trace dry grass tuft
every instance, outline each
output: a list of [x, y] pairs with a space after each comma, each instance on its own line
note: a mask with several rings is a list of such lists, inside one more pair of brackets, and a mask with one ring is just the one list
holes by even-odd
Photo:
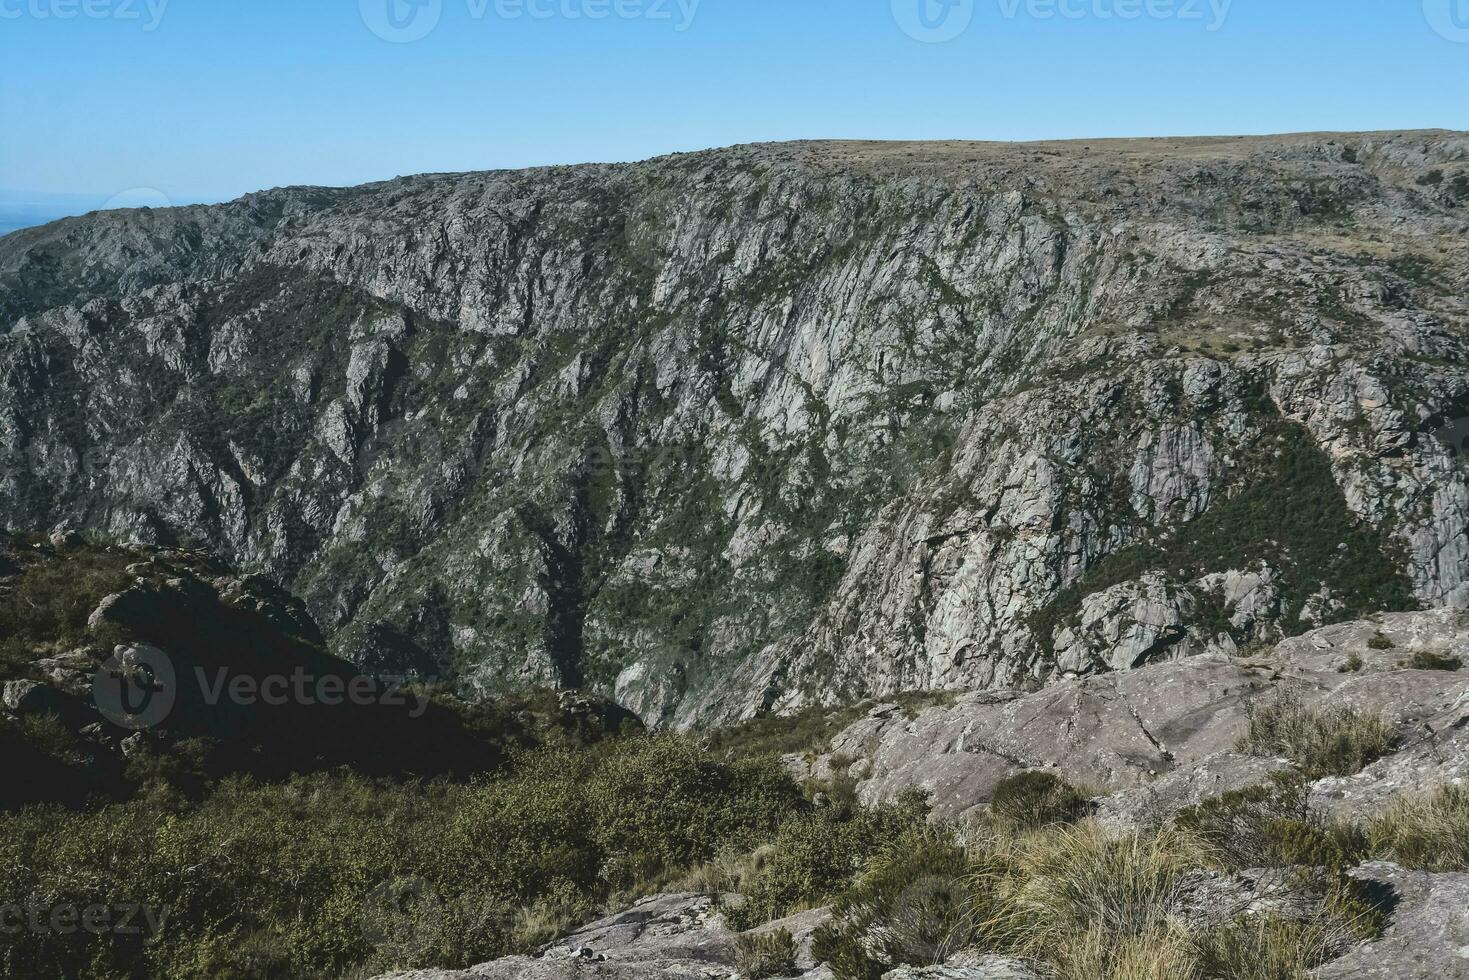
[[769, 978], [794, 976], [798, 971], [796, 967], [796, 943], [790, 931], [783, 928], [763, 933], [749, 933], [742, 935], [736, 940], [735, 964], [744, 980], [765, 980]]
[[1381, 718], [1346, 707], [1320, 708], [1306, 706], [1300, 685], [1287, 685], [1279, 690], [1272, 700], [1254, 702], [1248, 707], [1249, 728], [1238, 744], [1239, 750], [1256, 756], [1289, 758], [1310, 776], [1346, 776], [1355, 774], [1392, 750], [1395, 740], [1394, 728]]
[[1066, 937], [1059, 944], [1054, 963], [1057, 980], [1199, 980], [1200, 975], [1191, 939], [1184, 933], [1175, 929], [1166, 929], [1138, 936], [1116, 937], [1101, 928], [1093, 928], [1082, 934]]
[[1367, 829], [1369, 845], [1373, 853], [1412, 869], [1437, 872], [1469, 872], [1469, 788], [1447, 785], [1430, 795], [1399, 800], [1380, 816], [1370, 822]]
[[1242, 920], [1196, 940], [1196, 955], [1202, 974], [1214, 980], [1308, 980], [1310, 971], [1338, 954], [1343, 938], [1340, 929], [1325, 921], [1294, 921], [1268, 917]]
[[1058, 933], [1085, 933], [1098, 928], [1116, 939], [1154, 934], [1167, 929], [1180, 904], [1186, 874], [1203, 864], [1203, 848], [1195, 837], [1171, 829], [1152, 835], [1133, 833], [1113, 836], [1092, 820], [1076, 826], [1030, 836], [1019, 850], [1019, 884], [1008, 897], [1009, 919], [1025, 937], [1024, 946], [1042, 955]]

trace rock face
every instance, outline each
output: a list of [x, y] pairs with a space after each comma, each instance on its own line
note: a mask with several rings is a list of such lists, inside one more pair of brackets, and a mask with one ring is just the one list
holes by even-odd
[[1429, 133], [1075, 144], [799, 144], [737, 148], [633, 164], [410, 178], [349, 190], [285, 188], [215, 207], [100, 213], [0, 238], [0, 524], [91, 532], [155, 543], [196, 542], [301, 594], [338, 654], [372, 668], [445, 675], [486, 690], [549, 681], [615, 693], [651, 721], [683, 725], [916, 688], [1012, 688], [1247, 645], [1382, 609], [1469, 604], [1469, 490], [1458, 427], [1469, 412], [1465, 329], [1469, 324], [1469, 136]]
[[1469, 977], [1469, 874], [1436, 874], [1408, 871], [1388, 863], [1372, 863], [1354, 872], [1354, 877], [1392, 889], [1397, 903], [1392, 921], [1384, 936], [1315, 971], [1320, 980], [1462, 980]]
[[1314, 783], [1313, 800], [1323, 810], [1364, 818], [1382, 809], [1398, 794], [1428, 791], [1463, 778], [1469, 749], [1469, 670], [1424, 670], [1411, 667], [1415, 653], [1469, 654], [1469, 612], [1441, 611], [1389, 615], [1323, 628], [1279, 644], [1273, 651], [1246, 658], [1207, 654], [1130, 671], [1066, 681], [1037, 692], [978, 692], [959, 696], [952, 705], [926, 708], [912, 717], [891, 706], [879, 706], [833, 739], [830, 753], [811, 763], [791, 758], [798, 777], [830, 778], [837, 767], [857, 777], [859, 795], [868, 802], [886, 801], [914, 788], [932, 792], [936, 817], [959, 819], [987, 806], [999, 781], [1021, 770], [1048, 770], [1097, 795], [1102, 820], [1125, 827], [1143, 824], [1211, 796], [1263, 782], [1269, 771], [1290, 766], [1285, 760], [1258, 758], [1236, 752], [1236, 742], [1246, 732], [1248, 704], [1290, 685], [1308, 705], [1347, 706], [1383, 716], [1398, 727], [1399, 750], [1352, 777]]

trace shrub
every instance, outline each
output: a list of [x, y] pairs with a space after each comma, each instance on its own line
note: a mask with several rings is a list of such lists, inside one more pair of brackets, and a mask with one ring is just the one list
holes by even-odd
[[1204, 935], [1196, 942], [1196, 956], [1204, 975], [1219, 980], [1308, 980], [1309, 971], [1331, 959], [1337, 952], [1342, 938], [1323, 922], [1288, 920], [1268, 916], [1241, 920], [1227, 927]]
[[1368, 641], [1367, 646], [1371, 649], [1379, 651], [1393, 649], [1395, 645], [1393, 641], [1379, 630]]
[[606, 757], [590, 779], [586, 793], [587, 816], [600, 848], [616, 857], [602, 872], [617, 889], [631, 887], [639, 880], [711, 859], [721, 845], [750, 848], [776, 831], [786, 815], [801, 805], [800, 792], [782, 770], [770, 762], [719, 763], [685, 739], [654, 735]]
[[894, 841], [868, 863], [866, 869], [833, 905], [834, 920], [815, 935], [813, 949], [817, 956], [831, 966], [838, 980], [870, 980], [901, 964], [925, 966], [942, 962], [963, 948], [1006, 944], [1000, 925], [999, 886], [1006, 868], [997, 861], [973, 858], [943, 829], [917, 826]]
[[1174, 823], [1178, 828], [1196, 836], [1204, 843], [1210, 861], [1233, 869], [1320, 866], [1338, 868], [1354, 863], [1365, 851], [1365, 840], [1348, 824], [1329, 825], [1312, 812], [1308, 804], [1309, 783], [1297, 774], [1276, 772], [1269, 783], [1223, 794], [1177, 813]]
[[764, 933], [747, 933], [736, 939], [735, 956], [735, 965], [746, 980], [764, 980], [768, 978], [792, 976], [798, 972], [796, 965], [796, 943], [791, 933], [784, 928]]
[[103, 549], [86, 547], [69, 551], [66, 560], [42, 560], [23, 564], [19, 572], [5, 580], [10, 592], [0, 606], [0, 644], [6, 651], [8, 660], [23, 661], [32, 649], [59, 651], [85, 644], [90, 638], [86, 620], [103, 598], [128, 587], [134, 581], [125, 573], [126, 557]]
[[1416, 651], [1409, 663], [1410, 668], [1418, 670], [1439, 671], [1457, 671], [1463, 668], [1463, 661], [1458, 658], [1431, 651]]
[[731, 843], [743, 847], [771, 836], [803, 806], [798, 789], [776, 764], [723, 764], [676, 739], [636, 737], [578, 750], [540, 750], [519, 758], [513, 773], [467, 785], [378, 781], [343, 773], [294, 778], [272, 786], [228, 778], [199, 803], [175, 794], [152, 794], [86, 812], [34, 807], [0, 815], [0, 895], [35, 896], [43, 905], [137, 902], [171, 910], [167, 926], [157, 938], [106, 936], [65, 943], [33, 933], [0, 933], [0, 975], [84, 978], [317, 977], [413, 968], [467, 966], [543, 943], [625, 893], [647, 886], [637, 875], [663, 872], [670, 862], [709, 860]]
[[1044, 955], [1057, 933], [1084, 933], [1097, 928], [1116, 938], [1141, 936], [1164, 930], [1181, 902], [1186, 873], [1202, 864], [1199, 843], [1186, 833], [1166, 829], [1152, 836], [1136, 833], [1112, 835], [1093, 821], [1035, 836], [1023, 843], [1019, 857], [1019, 885], [1008, 898], [1010, 922], [1022, 933], [1027, 948]]
[[811, 907], [829, 901], [843, 892], [874, 857], [917, 828], [922, 828], [929, 812], [925, 798], [909, 795], [893, 805], [860, 809], [850, 814], [821, 810], [797, 816], [782, 825], [772, 841], [763, 864], [754, 873], [744, 893], [745, 901], [727, 913], [732, 925], [746, 929], [783, 916], [804, 907]]
[[836, 920], [819, 927], [813, 935], [813, 955], [831, 969], [835, 980], [880, 980], [889, 970], [888, 966], [876, 959], [868, 948], [869, 940], [864, 930], [852, 923]]
[[1367, 825], [1367, 836], [1374, 854], [1412, 869], [1440, 872], [1469, 872], [1469, 791], [1462, 787], [1449, 785], [1430, 795], [1399, 800]]
[[929, 965], [943, 962], [954, 953], [985, 938], [988, 924], [997, 917], [994, 866], [973, 862], [947, 831], [924, 827], [904, 835], [875, 859], [835, 906], [834, 911], [866, 932], [883, 959], [893, 965]]
[[1054, 824], [1074, 822], [1086, 814], [1089, 808], [1089, 801], [1076, 789], [1053, 774], [1039, 771], [1027, 771], [1010, 776], [1000, 782], [995, 790], [990, 810], [999, 821], [1018, 829], [1031, 829]]
[[1356, 673], [1361, 671], [1364, 666], [1364, 662], [1359, 654], [1352, 652], [1338, 670], [1341, 673]]
[[1248, 732], [1239, 742], [1239, 750], [1256, 756], [1289, 758], [1300, 766], [1305, 773], [1313, 777], [1353, 775], [1391, 751], [1395, 741], [1394, 729], [1379, 717], [1368, 715], [1347, 707], [1318, 709], [1305, 705], [1300, 685], [1291, 684], [1281, 688], [1272, 701], [1255, 701], [1248, 706]]

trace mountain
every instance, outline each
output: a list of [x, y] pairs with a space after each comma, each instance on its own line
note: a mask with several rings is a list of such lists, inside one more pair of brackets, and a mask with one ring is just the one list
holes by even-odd
[[287, 187], [216, 206], [95, 213], [0, 238], [0, 523], [165, 547], [196, 546], [283, 583], [321, 625], [332, 654], [367, 672], [413, 673], [488, 692], [550, 684], [601, 689], [654, 723], [688, 726], [916, 689], [1028, 688], [1194, 654], [1242, 649], [1371, 613], [1469, 604], [1469, 346], [1469, 134], [1431, 132], [1067, 143], [803, 143], [745, 146], [636, 163], [406, 178], [347, 190]]

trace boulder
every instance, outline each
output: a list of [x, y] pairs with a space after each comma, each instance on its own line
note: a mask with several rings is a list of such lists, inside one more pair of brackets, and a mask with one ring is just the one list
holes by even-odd
[[1469, 874], [1453, 873], [1442, 874], [1411, 871], [1386, 862], [1374, 862], [1352, 872], [1355, 878], [1391, 888], [1397, 901], [1388, 927], [1380, 938], [1360, 946], [1314, 972], [1316, 980], [1466, 980], [1469, 976]]
[[62, 696], [55, 688], [26, 679], [4, 681], [3, 692], [0, 697], [6, 707], [18, 715], [29, 715], [50, 714], [60, 712], [62, 705]]

